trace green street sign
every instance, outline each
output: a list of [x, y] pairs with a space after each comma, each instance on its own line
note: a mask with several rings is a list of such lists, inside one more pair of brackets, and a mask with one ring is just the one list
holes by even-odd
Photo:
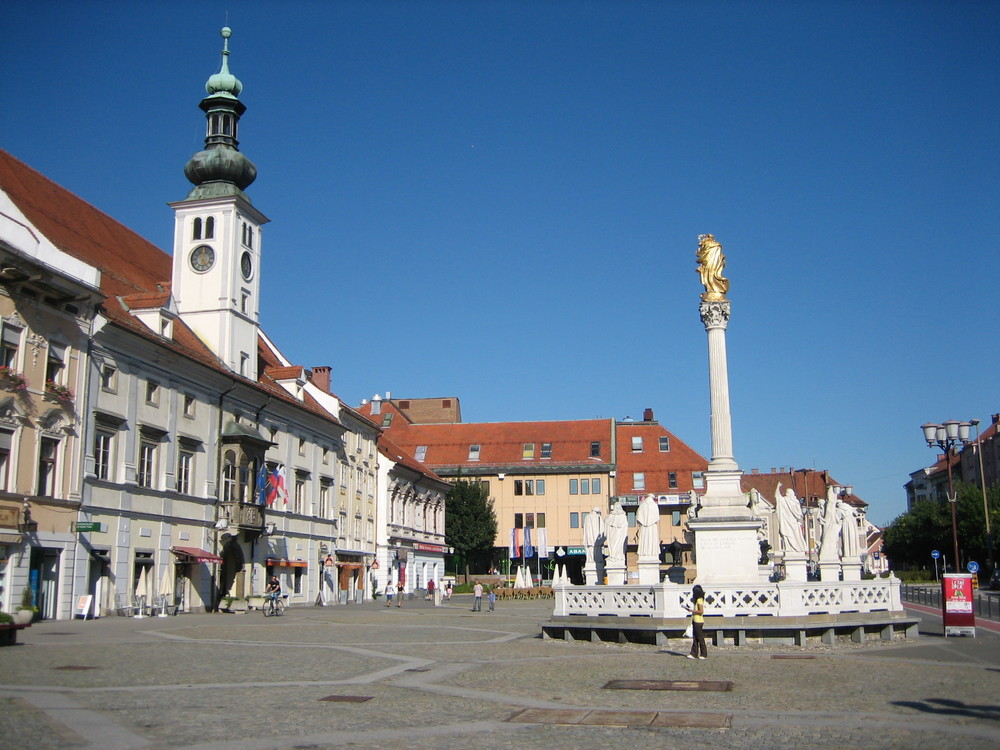
[[102, 532], [102, 524], [99, 522], [75, 522], [74, 527], [76, 532]]

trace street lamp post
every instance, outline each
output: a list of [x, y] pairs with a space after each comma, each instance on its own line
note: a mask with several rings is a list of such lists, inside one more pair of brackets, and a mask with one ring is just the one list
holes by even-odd
[[976, 435], [974, 443], [974, 447], [978, 457], [981, 490], [983, 499], [987, 553], [989, 568], [992, 576], [994, 568], [993, 545], [990, 522], [990, 516], [987, 499], [982, 453], [982, 446], [980, 442], [979, 424], [980, 420], [976, 419], [972, 419], [971, 424], [976, 427]]
[[944, 451], [948, 474], [948, 501], [951, 506], [952, 528], [955, 572], [959, 572], [960, 564], [956, 509], [956, 497], [954, 489], [952, 466], [952, 459], [955, 454], [955, 448], [959, 445], [966, 445], [970, 442], [969, 437], [970, 422], [959, 422], [955, 420], [949, 420], [942, 424], [928, 423], [921, 426], [928, 447], [936, 447]]

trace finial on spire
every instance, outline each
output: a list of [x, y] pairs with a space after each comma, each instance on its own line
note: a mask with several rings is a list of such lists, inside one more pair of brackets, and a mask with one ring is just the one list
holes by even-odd
[[242, 90], [242, 83], [229, 71], [228, 58], [230, 54], [228, 43], [232, 31], [228, 26], [224, 26], [221, 30], [220, 34], [224, 41], [222, 52], [222, 59], [219, 73], [212, 75], [206, 83], [206, 92], [210, 95], [227, 94], [237, 98]]

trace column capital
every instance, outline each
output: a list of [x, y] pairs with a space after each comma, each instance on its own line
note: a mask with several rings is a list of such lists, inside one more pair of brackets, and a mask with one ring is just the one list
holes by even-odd
[[702, 300], [699, 307], [700, 317], [707, 330], [718, 328], [726, 330], [730, 316], [730, 300]]

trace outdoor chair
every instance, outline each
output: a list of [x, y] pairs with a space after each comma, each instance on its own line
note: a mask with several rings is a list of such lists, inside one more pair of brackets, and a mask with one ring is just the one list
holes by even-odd
[[118, 593], [115, 597], [115, 609], [118, 616], [129, 617], [134, 616], [139, 611], [139, 607], [134, 604], [131, 597], [127, 594]]

